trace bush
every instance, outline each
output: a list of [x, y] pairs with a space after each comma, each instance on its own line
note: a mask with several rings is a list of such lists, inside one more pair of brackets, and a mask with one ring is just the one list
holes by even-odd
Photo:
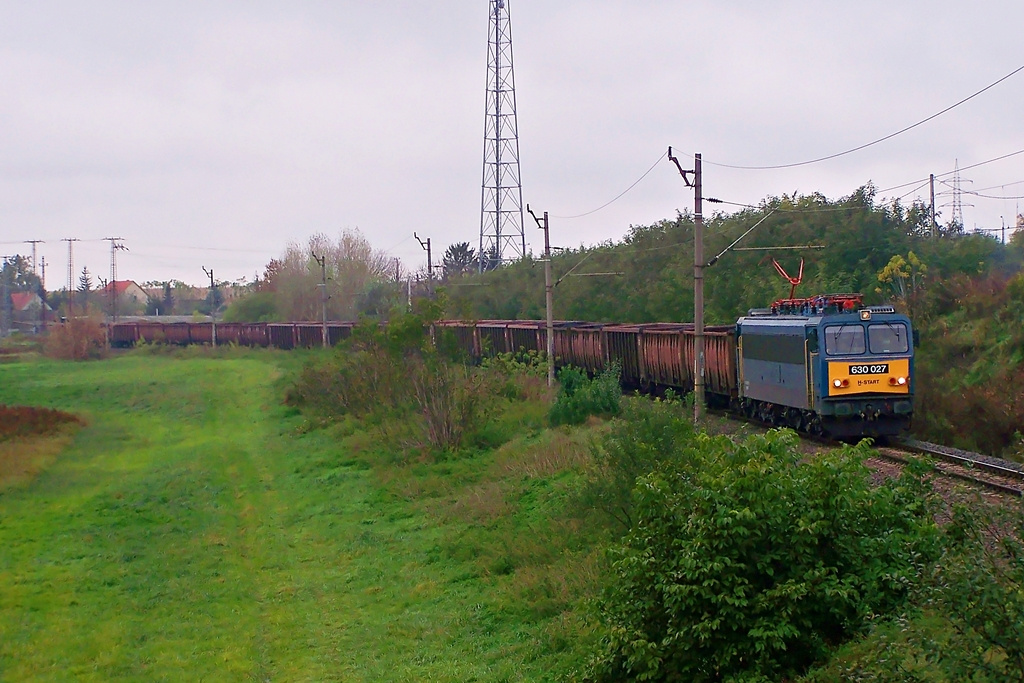
[[640, 397], [631, 397], [623, 400], [621, 418], [613, 420], [609, 430], [593, 443], [592, 452], [594, 466], [588, 477], [580, 499], [585, 508], [597, 511], [610, 519], [625, 533], [633, 526], [633, 491], [639, 478], [656, 470], [667, 460], [676, 458], [681, 451], [692, 446], [695, 434], [692, 418], [685, 408], [692, 408], [692, 400], [683, 402], [670, 392], [665, 398], [652, 400]]
[[581, 424], [590, 416], [612, 417], [620, 413], [621, 388], [619, 382], [620, 368], [616, 365], [590, 380], [585, 372], [571, 366], [562, 368], [557, 375], [560, 386], [559, 393], [548, 414], [552, 425], [573, 424]]
[[862, 630], [875, 615], [890, 613], [904, 604], [912, 588], [920, 584], [925, 567], [938, 557], [939, 533], [933, 519], [934, 499], [916, 468], [908, 468], [900, 478], [874, 487], [863, 463], [867, 446], [849, 447], [804, 463], [795, 448], [795, 436], [789, 431], [750, 437], [742, 443], [699, 433], [692, 447], [680, 450], [678, 459], [665, 460], [657, 472], [640, 479], [635, 492], [636, 520], [622, 547], [613, 552], [614, 581], [601, 601], [606, 630], [589, 674], [590, 680], [781, 680], [819, 660], [834, 646]]
[[486, 412], [488, 401], [485, 380], [480, 372], [473, 372], [464, 366], [438, 362], [420, 362], [415, 365], [411, 379], [412, 388], [427, 443], [435, 448], [445, 450], [457, 450], [462, 444], [465, 436], [479, 427]]
[[277, 313], [275, 296], [274, 292], [255, 292], [232, 302], [227, 306], [223, 318], [224, 322], [243, 322], [247, 323], [264, 322], [270, 322], [280, 318]]
[[44, 347], [44, 355], [53, 358], [68, 360], [81, 360], [98, 359], [104, 357], [108, 349], [106, 335], [102, 325], [98, 319], [92, 318], [74, 318], [61, 325], [50, 329]]
[[323, 419], [331, 420], [345, 415], [375, 421], [388, 436], [403, 446], [416, 446], [444, 450], [457, 450], [478, 434], [498, 398], [508, 393], [517, 395], [525, 391], [521, 383], [528, 374], [527, 368], [510, 362], [498, 363], [484, 369], [473, 369], [448, 360], [427, 344], [424, 321], [418, 316], [404, 316], [392, 321], [385, 329], [375, 323], [359, 325], [351, 338], [326, 361], [319, 360], [305, 367], [288, 393], [286, 402], [307, 409]]
[[866, 637], [839, 650], [831, 661], [808, 674], [807, 683], [840, 680], [1014, 682], [1024, 680], [1024, 547], [1019, 513], [1004, 506], [989, 508], [980, 502], [954, 508], [953, 520], [946, 527], [947, 550], [935, 565], [916, 599], [921, 607], [893, 620], [879, 623]]

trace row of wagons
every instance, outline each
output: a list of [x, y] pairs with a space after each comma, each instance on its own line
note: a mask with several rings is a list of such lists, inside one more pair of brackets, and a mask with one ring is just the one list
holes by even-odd
[[[136, 322], [118, 322], [109, 327], [109, 339], [111, 346], [121, 348], [131, 347], [139, 343], [163, 343], [176, 345], [213, 344], [214, 324], [218, 344], [233, 344], [243, 346], [272, 347], [284, 349], [309, 348], [323, 345], [323, 325], [319, 323], [224, 323], [198, 322], [173, 322], [140, 321]], [[342, 323], [327, 323], [328, 344], [333, 345], [350, 336], [355, 323], [346, 322]]]
[[[613, 324], [565, 321], [557, 321], [553, 327], [553, 346], [556, 366], [573, 365], [596, 375], [618, 363], [623, 385], [636, 388], [669, 387], [690, 391], [694, 384], [694, 350], [695, 332], [693, 323]], [[545, 321], [486, 320], [477, 322], [441, 321], [434, 324], [438, 328], [451, 330], [458, 346], [471, 357], [478, 360], [486, 356], [500, 353], [543, 352], [547, 349], [547, 330]], [[727, 397], [736, 397], [736, 339], [734, 326], [706, 326], [705, 331], [705, 384], [707, 392]]]
[[[685, 323], [616, 324], [559, 321], [554, 324], [553, 339], [554, 356], [558, 366], [572, 365], [596, 375], [616, 364], [620, 367], [622, 384], [631, 388], [672, 387], [687, 391], [694, 385], [694, 325]], [[447, 320], [434, 323], [434, 335], [445, 330], [465, 354], [475, 361], [501, 353], [546, 352], [547, 334], [545, 321], [487, 320], [474, 322]], [[294, 322], [290, 323], [216, 323], [217, 343], [289, 349], [318, 347], [323, 343], [324, 328], [321, 323]], [[112, 347], [130, 347], [140, 342], [182, 345], [213, 343], [214, 324], [209, 322], [174, 322], [138, 321], [117, 323], [110, 326], [109, 337]], [[707, 326], [705, 330], [705, 384], [707, 392], [727, 397], [736, 397], [736, 339], [734, 326]], [[328, 344], [333, 346], [350, 336], [355, 322], [333, 322], [327, 324]]]

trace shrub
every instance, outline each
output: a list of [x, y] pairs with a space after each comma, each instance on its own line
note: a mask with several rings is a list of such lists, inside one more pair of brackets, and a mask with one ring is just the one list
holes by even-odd
[[623, 400], [622, 418], [613, 420], [608, 431], [592, 444], [593, 467], [581, 496], [581, 502], [587, 509], [596, 510], [612, 520], [624, 533], [633, 527], [633, 493], [637, 479], [654, 471], [667, 460], [676, 458], [681, 451], [692, 446], [695, 432], [691, 417], [684, 411], [685, 407], [692, 408], [692, 401], [681, 401], [670, 391], [664, 399], [649, 400], [641, 397], [631, 397]]
[[512, 400], [539, 400], [547, 394], [546, 379], [546, 355], [533, 351], [516, 353], [503, 353], [484, 358], [481, 363], [482, 370], [493, 379], [492, 390], [499, 395]]
[[1005, 511], [976, 507], [957, 506], [949, 532], [954, 543], [935, 569], [932, 603], [948, 620], [959, 637], [961, 657], [947, 657], [947, 661], [959, 661], [958, 671], [951, 672], [968, 678], [975, 672], [985, 672], [994, 681], [1024, 681], [1024, 551], [1022, 519], [1018, 516], [1007, 520]]
[[619, 382], [620, 368], [616, 365], [591, 380], [584, 371], [571, 367], [563, 367], [558, 374], [560, 389], [558, 395], [549, 413], [549, 419], [553, 425], [570, 424], [581, 424], [590, 416], [612, 417], [620, 413], [621, 388]]
[[422, 361], [415, 364], [411, 378], [412, 392], [417, 405], [427, 443], [435, 448], [446, 450], [456, 450], [461, 446], [466, 435], [478, 428], [486, 412], [488, 398], [483, 377], [479, 372], [474, 372], [464, 366], [438, 362], [427, 363]]
[[105, 332], [99, 320], [94, 318], [74, 318], [61, 325], [50, 329], [44, 348], [44, 354], [49, 357], [67, 360], [81, 360], [98, 359], [105, 356], [108, 348]]
[[1024, 680], [1024, 550], [1019, 513], [1004, 506], [989, 508], [978, 500], [969, 506], [955, 506], [952, 522], [945, 527], [947, 547], [916, 598], [920, 606], [895, 619], [878, 623], [865, 638], [841, 648], [831, 660], [806, 676], [807, 683], [840, 680], [870, 680], [1012, 682]]
[[224, 322], [268, 322], [279, 318], [277, 313], [275, 292], [262, 291], [250, 294], [232, 302], [227, 306], [223, 318]]
[[387, 435], [404, 446], [422, 446], [443, 450], [457, 450], [480, 429], [502, 387], [511, 380], [505, 371], [471, 369], [443, 357], [428, 345], [423, 318], [403, 315], [384, 328], [372, 322], [358, 326], [350, 339], [325, 361], [318, 360], [305, 367], [287, 394], [286, 402], [306, 409], [325, 419], [347, 416], [369, 419], [379, 424]]
[[801, 463], [792, 432], [772, 432], [736, 443], [726, 438], [698, 434], [693, 446], [664, 462], [657, 472], [640, 479], [635, 492], [636, 520], [622, 547], [613, 552], [614, 581], [601, 601], [606, 631], [588, 676], [593, 680], [780, 680], [822, 658], [830, 648], [863, 629], [874, 615], [890, 613], [904, 603], [911, 589], [920, 583], [924, 567], [938, 556], [939, 534], [932, 517], [936, 505], [918, 471], [911, 467], [898, 479], [873, 487], [863, 460], [868, 450], [863, 444]]

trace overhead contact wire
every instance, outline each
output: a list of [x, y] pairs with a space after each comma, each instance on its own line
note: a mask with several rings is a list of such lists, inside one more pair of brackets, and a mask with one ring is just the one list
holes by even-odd
[[611, 200], [600, 206], [590, 211], [576, 215], [566, 216], [552, 216], [553, 218], [566, 219], [575, 219], [585, 217], [602, 210], [619, 200], [646, 178], [663, 159], [667, 156], [667, 152], [661, 154], [652, 166], [642, 175], [628, 187], [618, 195]]
[[881, 143], [909, 131], [926, 123], [956, 108], [982, 94], [1015, 75], [1024, 69], [1024, 64], [1013, 71], [967, 97], [926, 118], [880, 138], [844, 151], [805, 161], [786, 164], [754, 166], [733, 165], [713, 162], [705, 159], [704, 163], [720, 167], [741, 170], [773, 170], [790, 168], [813, 164], [847, 155]]

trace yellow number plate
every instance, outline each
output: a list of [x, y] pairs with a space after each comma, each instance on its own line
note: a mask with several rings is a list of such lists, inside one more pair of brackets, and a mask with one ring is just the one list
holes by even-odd
[[[909, 394], [910, 388], [909, 366], [910, 362], [908, 358], [870, 362], [839, 362], [833, 361], [828, 363], [828, 396], [837, 396], [872, 393]], [[904, 378], [905, 384], [897, 383], [900, 378]]]

